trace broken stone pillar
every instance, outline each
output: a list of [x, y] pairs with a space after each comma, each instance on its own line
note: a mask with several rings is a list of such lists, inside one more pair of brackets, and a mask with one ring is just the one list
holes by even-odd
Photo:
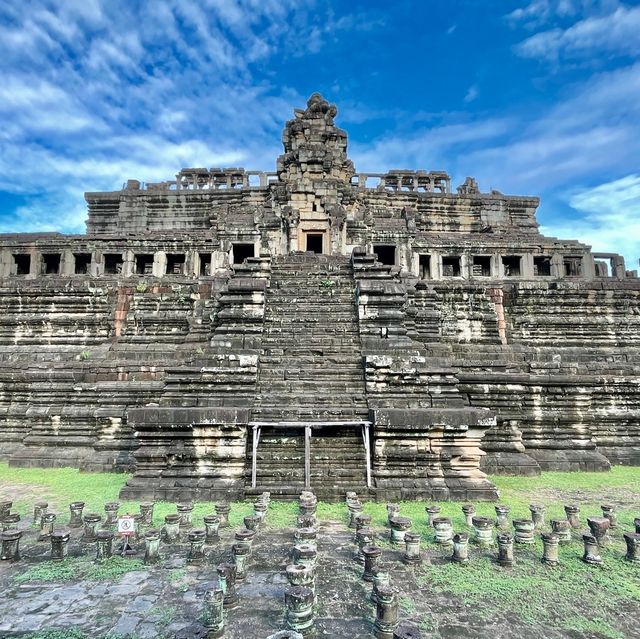
[[205, 527], [205, 542], [210, 544], [215, 543], [220, 540], [219, 533], [219, 528], [221, 521], [220, 516], [216, 515], [206, 515], [203, 519]]
[[497, 563], [504, 567], [512, 567], [514, 563], [513, 536], [507, 532], [498, 533], [497, 539], [498, 547], [498, 554]]
[[531, 513], [531, 518], [534, 523], [535, 530], [540, 530], [544, 528], [545, 522], [545, 509], [544, 505], [540, 504], [530, 504], [529, 509]]
[[286, 575], [290, 585], [293, 586], [305, 586], [314, 589], [314, 583], [315, 571], [313, 567], [301, 564], [289, 564], [286, 568]]
[[509, 520], [508, 516], [510, 512], [510, 507], [502, 504], [497, 504], [499, 505], [495, 505], [496, 519], [496, 527], [501, 530], [507, 530], [509, 527]]
[[248, 562], [248, 558], [251, 552], [251, 547], [245, 542], [238, 542], [232, 546], [232, 558], [236, 568], [236, 579], [240, 581], [245, 579], [247, 575]]
[[374, 636], [378, 639], [393, 639], [393, 635], [398, 623], [398, 603], [393, 589], [389, 586], [382, 586], [378, 588], [377, 597], [377, 601], [376, 618], [374, 624]]
[[246, 529], [253, 531], [258, 531], [261, 520], [260, 517], [253, 515], [244, 517], [243, 521]]
[[532, 520], [521, 519], [513, 520], [513, 526], [515, 530], [515, 542], [521, 544], [533, 544], [535, 540], [534, 533], [534, 525]]
[[83, 527], [83, 510], [85, 506], [85, 503], [81, 501], [76, 501], [69, 504], [70, 512], [69, 528], [79, 528]]
[[348, 527], [352, 529], [356, 529], [356, 517], [362, 513], [363, 507], [360, 502], [352, 502], [348, 504], [349, 518], [349, 522]]
[[476, 516], [472, 518], [472, 523], [474, 530], [474, 543], [482, 547], [491, 547], [493, 544], [493, 531], [494, 523], [492, 519]]
[[440, 517], [435, 517], [432, 522], [435, 533], [434, 540], [439, 545], [444, 545], [448, 546], [452, 544], [453, 534], [453, 526], [450, 518]]
[[357, 549], [354, 555], [354, 559], [364, 565], [365, 558], [363, 552], [363, 548], [368, 545], [372, 545], [374, 543], [375, 533], [372, 528], [366, 527], [357, 528], [356, 535], [356, 539]]
[[347, 491], [345, 495], [345, 500], [347, 504], [354, 501], [359, 501], [359, 499], [356, 492], [351, 491]]
[[583, 535], [584, 551], [582, 559], [585, 563], [596, 565], [602, 564], [602, 559], [600, 555], [600, 551], [598, 541], [594, 536], [585, 534]]
[[296, 543], [306, 543], [316, 545], [317, 541], [317, 531], [315, 527], [309, 527], [305, 528], [296, 528], [294, 532], [294, 538]]
[[431, 528], [433, 525], [434, 519], [436, 519], [441, 511], [440, 507], [436, 505], [430, 505], [425, 508], [427, 515], [427, 525]]
[[472, 527], [473, 525], [472, 519], [476, 512], [476, 507], [472, 504], [464, 504], [461, 508], [463, 513], [465, 517], [465, 521], [467, 526]]
[[293, 551], [293, 559], [295, 564], [307, 566], [311, 568], [315, 568], [317, 557], [317, 547], [312, 544], [295, 544]]
[[101, 515], [94, 513], [88, 513], [83, 517], [84, 525], [84, 531], [80, 542], [87, 543], [95, 543], [98, 527], [102, 519]]
[[592, 536], [595, 537], [599, 545], [604, 546], [608, 540], [608, 532], [610, 524], [609, 519], [602, 517], [592, 517], [587, 519], [587, 523], [590, 529]]
[[624, 533], [624, 537], [627, 549], [625, 557], [628, 561], [635, 562], [640, 562], [640, 534], [636, 533]]
[[33, 525], [36, 527], [41, 527], [41, 522], [42, 516], [47, 512], [48, 506], [48, 502], [37, 502], [34, 504], [33, 519]]
[[140, 504], [139, 508], [141, 517], [141, 521], [142, 525], [150, 527], [153, 526], [154, 502], [145, 502]]
[[106, 516], [105, 519], [105, 526], [111, 526], [117, 524], [118, 512], [120, 506], [119, 502], [109, 502], [105, 504], [104, 508]]
[[411, 531], [405, 533], [404, 542], [405, 540], [405, 552], [401, 560], [406, 564], [411, 565], [419, 564], [422, 560], [420, 548], [421, 537], [418, 533], [410, 532]]
[[377, 604], [377, 596], [378, 588], [385, 586], [390, 586], [390, 576], [388, 572], [378, 566], [372, 570], [373, 581], [373, 585], [372, 590], [370, 596], [370, 600], [375, 604]]
[[108, 530], [99, 530], [95, 532], [96, 552], [95, 562], [99, 563], [111, 557], [112, 556], [114, 533]]
[[370, 515], [364, 513], [360, 513], [355, 516], [355, 529], [370, 527], [371, 521], [372, 519]]
[[204, 529], [193, 529], [188, 532], [188, 540], [190, 544], [189, 552], [187, 558], [187, 563], [199, 564], [205, 559], [204, 546], [206, 533]]
[[224, 593], [224, 609], [232, 609], [237, 607], [239, 600], [235, 585], [236, 585], [236, 566], [232, 563], [223, 563], [217, 566], [217, 571], [220, 584]]
[[254, 504], [254, 512], [255, 516], [260, 518], [262, 522], [265, 520], [268, 508], [268, 503], [262, 500], [257, 500]]
[[0, 535], [1, 547], [1, 552], [0, 559], [8, 561], [20, 561], [20, 555], [19, 544], [23, 533], [19, 530], [15, 529], [4, 530]]
[[367, 545], [363, 547], [362, 551], [365, 558], [364, 566], [364, 570], [362, 578], [365, 581], [369, 582], [373, 581], [373, 570], [378, 566], [382, 552], [381, 548], [374, 545]]
[[234, 538], [236, 542], [246, 543], [248, 545], [251, 555], [252, 546], [256, 533], [254, 530], [250, 530], [243, 528], [236, 531], [234, 535]]
[[456, 533], [453, 537], [453, 548], [452, 561], [456, 563], [468, 563], [469, 559], [468, 553], [469, 537], [467, 533]]
[[634, 521], [635, 531], [636, 533], [640, 534], [640, 518], [635, 518]]
[[570, 521], [566, 520], [551, 520], [551, 526], [554, 533], [558, 535], [560, 544], [565, 545], [571, 542], [572, 538], [572, 527]]
[[19, 523], [21, 518], [18, 513], [6, 513], [0, 520], [0, 527], [2, 531], [11, 530], [16, 528]]
[[181, 532], [189, 530], [192, 526], [192, 514], [194, 506], [190, 503], [185, 503], [181, 504], [176, 505], [177, 512], [180, 517], [179, 525]]
[[615, 506], [611, 505], [602, 505], [601, 508], [603, 513], [603, 517], [609, 520], [610, 524], [609, 528], [613, 529], [618, 527], [617, 517], [617, 513], [615, 511]]
[[390, 524], [390, 520], [395, 517], [399, 516], [400, 508], [398, 504], [392, 503], [386, 504], [388, 526]]
[[225, 502], [221, 502], [215, 505], [215, 510], [216, 514], [220, 517], [220, 521], [219, 528], [221, 529], [229, 527], [229, 519], [228, 519], [231, 508], [230, 504]]
[[315, 514], [311, 515], [297, 515], [297, 527], [302, 528], [309, 528], [314, 527], [317, 523], [316, 515]]
[[153, 529], [149, 529], [144, 533], [145, 543], [145, 549], [144, 564], [153, 564], [159, 562], [160, 558], [159, 554], [160, 536], [160, 531]]
[[422, 639], [422, 635], [418, 627], [413, 624], [409, 622], [402, 622], [395, 630], [393, 634], [393, 639]]
[[57, 561], [66, 559], [68, 552], [68, 544], [70, 537], [70, 533], [67, 531], [55, 531], [50, 535], [51, 549], [51, 560], [57, 560]]
[[404, 545], [404, 538], [407, 531], [411, 528], [412, 524], [411, 520], [408, 517], [395, 516], [390, 518], [389, 523], [391, 528], [390, 541], [393, 546], [399, 546]]
[[12, 501], [0, 501], [0, 519], [6, 515], [10, 513], [13, 503]]
[[302, 515], [315, 515], [317, 511], [317, 497], [306, 496], [300, 499], [299, 504], [299, 513]]
[[54, 523], [56, 519], [56, 515], [52, 513], [44, 513], [41, 518], [40, 533], [38, 541], [46, 541], [50, 539], [52, 532], [53, 534]]
[[286, 611], [285, 616], [287, 625], [290, 629], [300, 633], [305, 637], [311, 636], [313, 632], [314, 620], [313, 606], [314, 600], [314, 593], [310, 588], [302, 586], [292, 586], [285, 589], [285, 601]]
[[180, 536], [180, 515], [176, 514], [169, 514], [165, 516], [165, 523], [162, 530], [164, 538], [167, 543], [174, 543], [178, 541]]
[[564, 508], [566, 515], [568, 521], [573, 529], [579, 529], [581, 526], [579, 519], [580, 508], [576, 505], [565, 505]]
[[543, 549], [542, 563], [551, 566], [557, 566], [559, 563], [559, 538], [557, 534], [553, 533], [542, 533]]
[[207, 639], [217, 639], [223, 636], [224, 632], [225, 619], [224, 610], [224, 593], [219, 584], [212, 588], [208, 588], [204, 593], [204, 624], [207, 629]]

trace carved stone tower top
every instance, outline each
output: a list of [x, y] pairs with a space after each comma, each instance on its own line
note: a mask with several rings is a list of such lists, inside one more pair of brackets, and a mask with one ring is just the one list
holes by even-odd
[[314, 93], [308, 100], [306, 109], [295, 109], [295, 118], [287, 122], [283, 134], [283, 141], [285, 153], [278, 158], [277, 171], [282, 182], [295, 183], [294, 191], [302, 187], [301, 181], [335, 180], [343, 182], [349, 182], [354, 173], [353, 163], [347, 158], [347, 133], [334, 125], [334, 118], [337, 113], [336, 105], [331, 105], [319, 93]]

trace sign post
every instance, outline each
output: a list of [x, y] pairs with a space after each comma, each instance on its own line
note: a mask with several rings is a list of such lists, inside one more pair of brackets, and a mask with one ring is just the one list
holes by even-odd
[[118, 518], [118, 533], [123, 539], [121, 552], [122, 556], [135, 554], [135, 551], [130, 544], [130, 537], [135, 534], [135, 520], [133, 516], [127, 514]]

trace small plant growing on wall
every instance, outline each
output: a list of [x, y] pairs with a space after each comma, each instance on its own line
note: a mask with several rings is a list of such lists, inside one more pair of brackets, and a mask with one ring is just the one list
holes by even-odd
[[91, 357], [91, 352], [87, 350], [84, 350], [80, 353], [79, 358], [82, 362], [83, 361], [89, 360]]
[[140, 281], [136, 286], [136, 290], [138, 293], [142, 293], [146, 292], [148, 288], [148, 284], [144, 281]]

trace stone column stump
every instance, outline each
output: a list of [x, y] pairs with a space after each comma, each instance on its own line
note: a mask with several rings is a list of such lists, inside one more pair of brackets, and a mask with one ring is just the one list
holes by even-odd
[[144, 533], [145, 543], [145, 548], [144, 563], [148, 565], [158, 563], [160, 560], [159, 552], [160, 538], [160, 532], [156, 529], [149, 529]]
[[219, 528], [221, 521], [221, 517], [217, 515], [205, 515], [203, 519], [205, 527], [205, 539], [206, 543], [211, 544], [215, 543], [220, 540], [219, 533]]
[[579, 529], [581, 526], [579, 519], [580, 508], [576, 505], [565, 505], [564, 508], [566, 515], [568, 521], [573, 529]]
[[427, 525], [432, 528], [433, 526], [434, 519], [438, 518], [441, 511], [440, 507], [436, 505], [431, 505], [424, 508], [427, 514]]
[[190, 544], [189, 552], [187, 558], [187, 562], [193, 564], [201, 564], [205, 557], [204, 548], [206, 533], [204, 529], [193, 529], [188, 532], [188, 540]]
[[467, 526], [472, 527], [473, 525], [472, 519], [476, 512], [476, 507], [472, 504], [465, 504], [461, 507], [464, 517], [465, 515], [465, 521]]
[[627, 549], [625, 559], [632, 562], [640, 563], [640, 534], [636, 533], [624, 533], [624, 537]]
[[610, 524], [609, 519], [602, 517], [590, 517], [586, 519], [592, 536], [595, 537], [600, 546], [604, 546], [608, 540], [608, 532]]
[[69, 504], [70, 513], [69, 528], [83, 528], [83, 510], [85, 506], [85, 503], [81, 501], [76, 501]]
[[522, 519], [517, 519], [512, 521], [515, 532], [515, 542], [519, 544], [532, 544], [535, 542], [534, 531], [535, 528], [532, 520]]
[[20, 551], [19, 546], [22, 535], [22, 531], [15, 529], [7, 529], [0, 534], [1, 548], [0, 560], [15, 562], [20, 560]]
[[587, 564], [598, 565], [602, 564], [602, 559], [600, 555], [600, 550], [598, 542], [594, 536], [583, 534], [584, 552], [582, 559]]
[[496, 519], [495, 527], [502, 530], [508, 530], [509, 526], [509, 520], [510, 506], [499, 504], [495, 505]]
[[231, 508], [230, 504], [225, 502], [221, 502], [215, 505], [215, 509], [216, 515], [220, 516], [220, 520], [219, 529], [229, 528], [229, 515]]
[[60, 561], [66, 559], [68, 552], [68, 544], [70, 537], [70, 533], [67, 531], [54, 531], [50, 536], [51, 550], [51, 554], [50, 556], [51, 560]]
[[250, 545], [245, 542], [238, 542], [232, 546], [232, 556], [233, 562], [236, 567], [236, 580], [241, 581], [247, 577], [248, 561], [251, 551]]
[[104, 505], [105, 515], [105, 526], [114, 526], [117, 524], [118, 512], [120, 506], [119, 502], [109, 502]]
[[610, 523], [609, 528], [614, 529], [618, 527], [617, 514], [615, 510], [615, 506], [611, 505], [602, 505], [601, 508], [604, 518], [608, 519]]
[[565, 519], [563, 520], [551, 520], [551, 526], [554, 533], [558, 535], [560, 544], [563, 545], [569, 544], [572, 540], [572, 528], [570, 522]]
[[453, 542], [453, 526], [450, 518], [440, 517], [433, 518], [432, 524], [435, 532], [434, 539], [437, 544], [441, 546], [450, 546]]
[[494, 522], [489, 518], [477, 516], [472, 518], [472, 522], [474, 530], [474, 543], [481, 547], [491, 547], [493, 544], [493, 532]]
[[41, 527], [41, 520], [43, 515], [46, 514], [48, 507], [48, 502], [37, 502], [34, 504], [33, 517], [33, 527]]
[[389, 586], [382, 586], [378, 588], [377, 601], [376, 618], [374, 624], [374, 636], [378, 639], [393, 639], [393, 634], [396, 629], [398, 622], [398, 603], [393, 589]]
[[187, 531], [192, 528], [192, 515], [194, 506], [190, 503], [183, 503], [181, 504], [176, 504], [176, 508], [177, 512], [180, 517], [179, 527], [181, 532], [183, 531]]
[[237, 607], [239, 602], [239, 598], [236, 589], [236, 566], [232, 563], [223, 563], [217, 566], [217, 571], [220, 585], [224, 593], [224, 609], [233, 609]]
[[390, 541], [393, 546], [400, 546], [404, 545], [404, 538], [407, 531], [411, 529], [412, 523], [410, 518], [399, 516], [394, 516], [389, 519], [389, 523], [391, 528]]
[[300, 633], [304, 637], [308, 637], [313, 634], [314, 626], [314, 615], [313, 611], [314, 595], [313, 591], [309, 588], [304, 586], [291, 586], [285, 589], [285, 601], [286, 611], [285, 616], [287, 625], [290, 629]]
[[453, 536], [453, 548], [452, 561], [456, 563], [465, 564], [469, 562], [468, 548], [469, 544], [469, 536], [465, 533], [458, 533]]
[[374, 545], [365, 545], [362, 550], [365, 558], [364, 566], [364, 570], [362, 578], [364, 581], [371, 582], [373, 581], [373, 570], [378, 567], [382, 552], [381, 548]]
[[542, 564], [554, 567], [559, 564], [559, 538], [557, 534], [553, 533], [542, 533], [543, 549]]
[[149, 527], [153, 527], [154, 503], [152, 502], [144, 502], [139, 505], [139, 509], [141, 517], [141, 522], [144, 526]]
[[98, 527], [102, 519], [101, 515], [94, 513], [89, 513], [84, 516], [84, 531], [80, 542], [87, 543], [94, 543], [96, 540]]
[[410, 565], [415, 565], [421, 563], [422, 559], [420, 547], [421, 541], [421, 537], [418, 533], [410, 532], [405, 532], [405, 552], [402, 558], [403, 563]]
[[514, 564], [514, 554], [513, 537], [510, 533], [504, 532], [497, 535], [498, 551], [497, 563], [504, 567], [512, 567]]
[[101, 563], [112, 556], [114, 534], [113, 531], [107, 530], [99, 530], [95, 532], [96, 552], [95, 563]]
[[54, 528], [54, 524], [57, 516], [53, 513], [45, 513], [41, 516], [40, 533], [37, 541], [48, 541], [53, 533]]
[[545, 523], [545, 509], [544, 505], [540, 504], [530, 504], [529, 509], [531, 513], [531, 519], [534, 523], [535, 530], [543, 530]]
[[224, 632], [225, 619], [224, 608], [224, 592], [218, 583], [215, 587], [205, 590], [204, 595], [204, 624], [207, 629], [207, 639], [217, 639], [223, 636]]

